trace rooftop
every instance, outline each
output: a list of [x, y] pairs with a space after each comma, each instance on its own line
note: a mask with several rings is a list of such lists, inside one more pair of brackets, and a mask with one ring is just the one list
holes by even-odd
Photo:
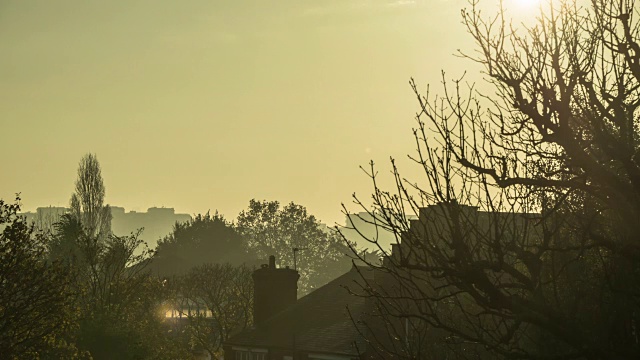
[[365, 298], [353, 295], [349, 292], [358, 292], [363, 282], [362, 275], [370, 279], [373, 275], [372, 270], [362, 267], [353, 267], [350, 271], [304, 297], [299, 299], [296, 303], [267, 320], [261, 326], [246, 330], [230, 338], [226, 343], [230, 345], [253, 346], [269, 348], [288, 349], [311, 352], [329, 354], [352, 355], [356, 356], [363, 351], [365, 344], [351, 318], [359, 319], [366, 311]]

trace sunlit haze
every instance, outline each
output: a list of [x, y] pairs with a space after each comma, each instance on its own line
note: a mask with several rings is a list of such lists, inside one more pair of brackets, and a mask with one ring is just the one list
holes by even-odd
[[533, 10], [538, 6], [541, 4], [542, 0], [510, 0], [515, 6], [516, 7], [520, 7], [520, 8]]
[[[471, 42], [460, 22], [460, 9], [469, 5], [465, 0], [393, 1], [266, 1], [244, 0], [227, 2], [195, 0], [171, 1], [139, 0], [94, 2], [81, 0], [2, 1], [0, 7], [0, 102], [3, 164], [0, 179], [0, 198], [10, 200], [20, 191], [26, 211], [42, 206], [66, 206], [72, 193], [79, 159], [88, 152], [98, 155], [106, 188], [106, 202], [135, 211], [154, 206], [174, 207], [178, 213], [198, 213], [216, 209], [232, 219], [254, 198], [300, 203], [325, 223], [344, 222], [340, 203], [350, 206], [353, 192], [368, 200], [373, 187], [360, 168], [373, 159], [387, 173], [389, 156], [401, 159], [400, 165], [410, 168], [405, 156], [414, 150], [411, 130], [418, 105], [407, 82], [412, 76], [424, 90], [430, 82], [437, 90], [444, 69], [449, 79], [474, 70], [474, 64], [453, 56], [458, 48], [470, 48]], [[498, 1], [484, 1], [490, 11]], [[524, 7], [536, 1], [518, 1]]]

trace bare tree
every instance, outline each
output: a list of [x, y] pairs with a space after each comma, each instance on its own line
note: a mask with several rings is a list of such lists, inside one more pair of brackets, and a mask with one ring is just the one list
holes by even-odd
[[178, 316], [185, 320], [184, 329], [188, 334], [187, 340], [195, 346], [205, 349], [213, 359], [221, 353], [223, 343], [232, 335], [247, 328], [252, 324], [253, 308], [253, 289], [252, 270], [244, 266], [233, 266], [229, 264], [205, 264], [192, 269], [188, 274], [174, 278], [170, 283], [174, 290], [172, 305]]
[[[444, 84], [444, 97], [423, 96], [412, 80], [411, 84], [420, 104], [415, 137], [418, 155], [411, 157], [424, 171], [426, 180], [418, 184], [402, 177], [392, 160], [396, 188], [391, 192], [380, 189], [373, 165], [370, 175], [375, 185], [374, 210], [382, 226], [395, 233], [399, 243], [381, 266], [371, 262], [380, 275], [364, 289], [375, 305], [368, 323], [371, 354], [386, 358], [473, 358], [628, 359], [640, 357], [639, 317], [640, 313], [640, 155], [638, 107], [640, 103], [640, 31], [635, 3], [627, 0], [592, 0], [589, 7], [579, 7], [575, 1], [558, 1], [541, 11], [534, 26], [509, 24], [505, 10], [489, 20], [481, 16], [475, 0], [461, 16], [478, 49], [465, 57], [480, 64], [497, 93], [485, 97], [461, 79]], [[407, 220], [409, 215], [419, 215], [417, 220]]]

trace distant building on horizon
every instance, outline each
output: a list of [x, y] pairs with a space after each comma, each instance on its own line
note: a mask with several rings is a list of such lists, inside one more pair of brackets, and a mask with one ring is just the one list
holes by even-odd
[[[397, 234], [395, 234], [391, 231], [382, 216], [374, 212], [360, 212], [358, 213], [350, 213], [345, 216], [345, 225], [337, 227], [341, 234], [348, 240], [355, 243], [361, 247], [373, 250], [377, 250], [376, 246], [369, 241], [376, 240], [383, 249], [391, 251], [391, 245], [398, 242]], [[407, 215], [407, 222], [418, 218], [414, 215]]]
[[[112, 215], [112, 231], [115, 235], [122, 236], [131, 234], [141, 228], [144, 228], [140, 238], [146, 241], [150, 248], [155, 248], [158, 240], [170, 234], [176, 222], [185, 222], [192, 219], [191, 215], [185, 214], [175, 213], [174, 208], [154, 207], [148, 208], [146, 212], [141, 212], [133, 211], [125, 212], [124, 207], [110, 206]], [[54, 223], [58, 221], [62, 215], [71, 209], [64, 207], [49, 207], [38, 207], [35, 212], [30, 212], [20, 213], [25, 216], [28, 222], [34, 222], [37, 227], [43, 229], [51, 229]]]

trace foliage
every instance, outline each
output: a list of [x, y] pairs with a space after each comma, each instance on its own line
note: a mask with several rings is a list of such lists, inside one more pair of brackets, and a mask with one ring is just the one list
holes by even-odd
[[[347, 271], [351, 265], [351, 259], [346, 256], [349, 251], [348, 247], [337, 234], [331, 231], [324, 231], [315, 216], [308, 214], [306, 208], [293, 202], [281, 209], [278, 201], [261, 201], [251, 200], [248, 209], [240, 213], [237, 219], [237, 229], [245, 237], [249, 251], [254, 253], [260, 258], [265, 259], [271, 255], [275, 255], [278, 262], [283, 266], [296, 266], [300, 274], [299, 287], [300, 293], [304, 294], [326, 283]], [[296, 253], [296, 264], [294, 264], [294, 249], [300, 249]]]
[[190, 268], [208, 263], [221, 263], [226, 262], [237, 264], [244, 262], [248, 257], [245, 250], [245, 243], [243, 239], [230, 222], [216, 212], [212, 217], [208, 212], [204, 214], [199, 214], [189, 221], [175, 224], [171, 234], [159, 241], [151, 268], [163, 275], [175, 275], [187, 272]]
[[188, 356], [187, 349], [180, 347], [169, 335], [160, 310], [167, 295], [160, 280], [150, 275], [147, 267], [153, 253], [139, 237], [141, 230], [128, 236], [117, 236], [110, 234], [100, 241], [101, 233], [94, 236], [87, 233], [81, 221], [72, 213], [64, 215], [55, 226], [56, 231], [50, 245], [49, 257], [65, 262], [78, 275], [73, 289], [81, 295], [79, 299], [80, 310], [82, 319], [77, 330], [77, 344], [79, 348], [89, 351], [94, 359], [146, 359], [179, 358]]
[[99, 165], [93, 155], [87, 155], [81, 162], [70, 212], [62, 216], [53, 226], [53, 232], [38, 233], [19, 216], [19, 198], [13, 206], [0, 200], [0, 315], [0, 357], [10, 359], [166, 359], [189, 358], [191, 353], [171, 336], [161, 309], [169, 294], [163, 282], [149, 274], [147, 269], [152, 253], [139, 237], [141, 230], [128, 236], [114, 236], [110, 230], [110, 212], [108, 206], [103, 206], [104, 190]]
[[168, 295], [161, 280], [144, 274], [136, 281], [135, 290], [130, 298], [117, 299], [117, 304], [112, 304], [111, 310], [95, 312], [83, 319], [79, 333], [78, 346], [90, 351], [94, 359], [180, 359], [189, 358], [189, 348], [184, 346], [173, 337], [165, 321], [161, 306], [167, 299]]
[[46, 261], [46, 240], [41, 234], [34, 232], [33, 225], [27, 225], [25, 220], [17, 215], [20, 209], [19, 197], [13, 205], [0, 200], [0, 266], [0, 353], [4, 359], [75, 358], [85, 358], [86, 354], [82, 353], [74, 347], [72, 334], [77, 326], [78, 315], [76, 303], [76, 294], [73, 290], [74, 274], [69, 267], [59, 261]]
[[[497, 95], [475, 97], [473, 86], [465, 90], [463, 80], [445, 83], [445, 97], [422, 96], [412, 81], [420, 106], [415, 134], [418, 155], [411, 157], [424, 170], [426, 182], [419, 184], [403, 178], [393, 162], [396, 189], [392, 192], [380, 189], [373, 169], [375, 212], [402, 242], [378, 269], [388, 278], [365, 289], [377, 306], [378, 326], [385, 328], [392, 342], [370, 340], [382, 358], [412, 358], [429, 353], [428, 344], [449, 343], [448, 354], [475, 358], [576, 359], [640, 358], [640, 339], [637, 332], [640, 310], [640, 256], [638, 239], [640, 212], [640, 179], [638, 109], [640, 105], [640, 37], [637, 8], [632, 1], [592, 1], [589, 8], [581, 8], [573, 1], [555, 2], [541, 12], [535, 26], [517, 28], [507, 23], [504, 9], [493, 19], [482, 18], [474, 0], [470, 11], [463, 11], [463, 19], [479, 50], [468, 57], [482, 66]], [[410, 346], [423, 336], [430, 338], [422, 349]], [[422, 334], [408, 334], [412, 323]], [[412, 214], [420, 215], [417, 221], [406, 220]]]

